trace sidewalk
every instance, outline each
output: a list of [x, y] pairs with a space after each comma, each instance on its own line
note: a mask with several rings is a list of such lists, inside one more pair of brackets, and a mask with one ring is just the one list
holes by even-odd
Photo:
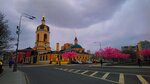
[[3, 66], [4, 71], [2, 72], [4, 73], [0, 74], [0, 84], [27, 84], [26, 81], [25, 74], [22, 72], [18, 70], [17, 72], [13, 72], [13, 68], [9, 69], [11, 68], [8, 68], [8, 66]]
[[[139, 68], [150, 69], [150, 66], [141, 66], [143, 67], [135, 66], [115, 66], [117, 65], [111, 66], [105, 66], [105, 65], [102, 67], [107, 67], [120, 68]], [[89, 67], [100, 67], [102, 65], [100, 64], [91, 64], [93, 65], [89, 65]]]

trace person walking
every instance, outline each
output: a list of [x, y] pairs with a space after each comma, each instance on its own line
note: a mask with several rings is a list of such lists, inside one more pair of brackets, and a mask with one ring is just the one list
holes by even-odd
[[103, 64], [103, 60], [102, 59], [100, 61], [101, 67], [102, 69]]
[[137, 62], [139, 67], [142, 67], [141, 63], [141, 59], [139, 58], [138, 57]]
[[14, 62], [11, 58], [9, 61], [9, 68], [12, 68], [12, 66], [14, 63]]

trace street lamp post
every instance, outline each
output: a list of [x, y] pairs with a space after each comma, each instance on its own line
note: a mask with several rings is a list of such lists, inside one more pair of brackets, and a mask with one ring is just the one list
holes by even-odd
[[95, 42], [93, 43], [98, 43], [100, 48], [98, 49], [101, 50], [102, 50], [101, 46], [101, 42]]
[[16, 30], [17, 38], [17, 42], [16, 47], [17, 45], [16, 49], [16, 53], [15, 62], [13, 68], [13, 72], [16, 72], [17, 70], [17, 62], [18, 56], [17, 58], [18, 52], [19, 43], [20, 33], [21, 23], [22, 17], [25, 17], [32, 20], [36, 18], [36, 17], [23, 13], [24, 14], [21, 14], [19, 21], [19, 25], [17, 27], [17, 32]]

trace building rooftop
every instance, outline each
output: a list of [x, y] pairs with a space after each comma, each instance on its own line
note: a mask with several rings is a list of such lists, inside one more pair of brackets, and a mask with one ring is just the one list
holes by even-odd
[[75, 44], [70, 47], [72, 48], [82, 48], [82, 46], [78, 44]]

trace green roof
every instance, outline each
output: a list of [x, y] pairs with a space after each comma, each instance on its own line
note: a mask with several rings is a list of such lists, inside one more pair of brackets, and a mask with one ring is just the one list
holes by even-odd
[[82, 46], [78, 44], [75, 44], [70, 47], [72, 48], [82, 48]]

